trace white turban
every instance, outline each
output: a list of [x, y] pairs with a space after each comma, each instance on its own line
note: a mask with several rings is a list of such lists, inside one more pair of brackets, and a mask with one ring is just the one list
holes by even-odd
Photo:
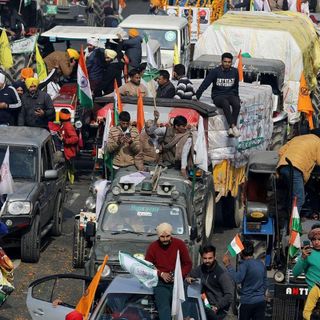
[[173, 230], [172, 226], [168, 223], [163, 223], [159, 224], [156, 228], [156, 229], [158, 236], [160, 236], [164, 234], [169, 235], [171, 235]]
[[0, 83], [5, 83], [5, 75], [1, 73], [0, 74]]
[[87, 39], [87, 44], [91, 45], [95, 47], [98, 47], [99, 43], [99, 40], [96, 38], [92, 37]]

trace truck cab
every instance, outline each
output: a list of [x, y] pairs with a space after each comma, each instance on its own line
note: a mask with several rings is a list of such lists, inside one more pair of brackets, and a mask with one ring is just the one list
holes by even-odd
[[131, 28], [136, 28], [139, 32], [142, 38], [145, 34], [149, 38], [159, 41], [161, 51], [162, 69], [170, 69], [173, 65], [175, 46], [178, 53], [180, 63], [184, 64], [187, 68], [190, 60], [190, 42], [188, 24], [187, 20], [185, 18], [169, 16], [139, 15], [131, 15], [122, 21], [119, 26], [120, 27], [127, 31]]

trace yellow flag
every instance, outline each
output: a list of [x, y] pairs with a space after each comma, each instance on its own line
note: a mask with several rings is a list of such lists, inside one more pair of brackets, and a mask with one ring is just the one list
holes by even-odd
[[0, 38], [0, 64], [4, 69], [8, 69], [12, 67], [13, 65], [13, 59], [10, 46], [6, 32], [2, 29], [1, 35]]
[[306, 113], [306, 116], [308, 120], [309, 124], [309, 128], [312, 129], [314, 128], [313, 119], [312, 120], [313, 112], [314, 112], [311, 100], [309, 91], [304, 74], [303, 72], [302, 72], [300, 80], [300, 85], [298, 101], [298, 111]]
[[180, 64], [180, 57], [178, 48], [177, 44], [175, 44], [174, 49], [173, 65]]
[[106, 255], [102, 264], [100, 268], [95, 275], [90, 284], [81, 298], [76, 307], [76, 310], [82, 314], [84, 318], [84, 320], [87, 320], [92, 304], [93, 303], [96, 290], [100, 281], [101, 275], [103, 271], [108, 259], [108, 255]]
[[41, 56], [38, 46], [37, 42], [36, 45], [36, 67], [39, 81], [43, 81], [47, 76], [47, 71], [45, 63], [42, 57]]

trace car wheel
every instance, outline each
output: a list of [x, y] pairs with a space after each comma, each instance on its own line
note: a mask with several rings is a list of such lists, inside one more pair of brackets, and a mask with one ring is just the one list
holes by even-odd
[[40, 233], [40, 216], [36, 215], [31, 226], [30, 230], [21, 237], [21, 261], [24, 262], [28, 262], [35, 263], [39, 261], [40, 255], [41, 236]]
[[79, 219], [76, 219], [74, 224], [73, 245], [73, 255], [72, 264], [74, 268], [81, 268], [84, 266], [85, 250], [85, 240], [83, 230], [80, 230], [80, 223]]
[[51, 230], [51, 234], [54, 236], [60, 236], [62, 232], [63, 213], [62, 200], [62, 196], [60, 192], [59, 192], [57, 196], [55, 201], [55, 205], [53, 215], [53, 225]]

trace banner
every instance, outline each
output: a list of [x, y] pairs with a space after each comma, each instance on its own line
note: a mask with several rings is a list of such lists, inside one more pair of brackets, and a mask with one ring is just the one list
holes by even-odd
[[37, 38], [37, 36], [35, 35], [30, 37], [17, 40], [11, 43], [11, 50], [12, 54], [24, 54], [22, 53], [28, 54], [32, 53], [34, 50]]
[[121, 267], [128, 272], [134, 276], [144, 285], [148, 288], [156, 287], [158, 283], [158, 279], [157, 270], [153, 264], [143, 259], [138, 259], [127, 253], [119, 251], [119, 259]]

